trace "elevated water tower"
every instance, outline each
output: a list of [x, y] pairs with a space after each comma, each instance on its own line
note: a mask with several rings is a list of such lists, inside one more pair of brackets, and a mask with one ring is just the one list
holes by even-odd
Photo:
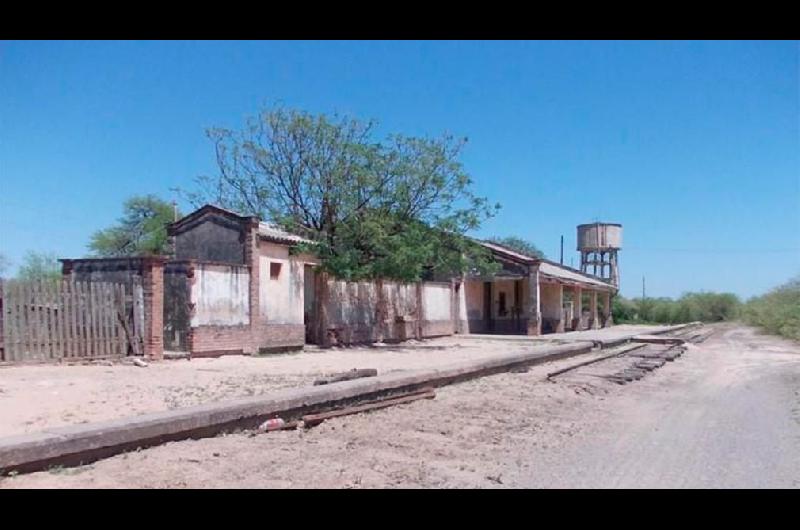
[[596, 223], [577, 225], [577, 249], [581, 255], [581, 272], [592, 274], [615, 286], [619, 286], [619, 276], [617, 254], [621, 248], [622, 240], [622, 224], [596, 222]]

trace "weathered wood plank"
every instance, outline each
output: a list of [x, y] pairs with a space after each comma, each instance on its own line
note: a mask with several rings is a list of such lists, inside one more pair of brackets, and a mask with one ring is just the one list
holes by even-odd
[[126, 337], [122, 321], [120, 321], [120, 317], [124, 319], [126, 318], [125, 303], [126, 290], [124, 285], [121, 284], [117, 286], [117, 291], [118, 297], [116, 301], [115, 309], [118, 316], [114, 319], [117, 326], [119, 355], [125, 356], [127, 352], [127, 337]]
[[134, 355], [138, 355], [142, 353], [140, 348], [144, 334], [143, 301], [143, 287], [140, 279], [134, 279], [133, 288], [133, 324], [134, 322], [132, 337]]
[[12, 322], [12, 328], [13, 339], [11, 342], [9, 352], [9, 361], [15, 361], [19, 358], [21, 330], [22, 325], [20, 307], [21, 293], [19, 284], [15, 282], [10, 285], [12, 287], [10, 300], [11, 300], [10, 308], [12, 312], [9, 320]]
[[36, 290], [36, 283], [23, 283], [25, 293], [24, 298], [24, 306], [27, 319], [26, 325], [27, 329], [24, 338], [28, 343], [25, 350], [29, 349], [29, 353], [35, 358], [39, 358], [41, 351], [39, 344], [39, 330], [38, 313], [34, 302], [34, 298]]
[[53, 327], [52, 334], [52, 339], [55, 344], [55, 351], [58, 358], [63, 360], [63, 341], [61, 337], [63, 330], [62, 326], [60, 324], [60, 320], [63, 312], [61, 308], [63, 303], [60, 291], [61, 285], [61, 280], [59, 279], [51, 284], [51, 295], [53, 302], [53, 306], [52, 323]]
[[17, 349], [16, 342], [18, 339], [17, 329], [18, 325], [17, 320], [18, 310], [16, 306], [18, 298], [16, 286], [16, 282], [10, 281], [6, 283], [4, 297], [4, 311], [6, 312], [4, 323], [6, 336], [4, 338], [5, 353], [4, 362], [10, 362], [15, 360], [15, 354]]
[[111, 306], [109, 301], [112, 295], [111, 293], [110, 284], [105, 283], [101, 285], [102, 299], [101, 313], [102, 323], [102, 334], [104, 355], [108, 356], [112, 354], [111, 345], [111, 324], [109, 317]]
[[98, 357], [102, 356], [101, 346], [102, 346], [99, 334], [99, 299], [96, 284], [92, 282], [89, 282], [89, 288], [91, 303], [92, 326], [91, 330], [92, 336], [92, 342], [94, 350], [93, 357]]
[[50, 336], [51, 350], [55, 358], [60, 360], [63, 356], [61, 350], [61, 343], [59, 339], [59, 331], [58, 320], [59, 306], [58, 289], [59, 281], [56, 280], [48, 284], [48, 292], [51, 303], [50, 304], [49, 314], [50, 324]]
[[96, 304], [95, 307], [95, 312], [97, 320], [97, 324], [96, 328], [97, 334], [98, 352], [99, 356], [106, 356], [107, 354], [104, 333], [104, 316], [103, 312], [104, 308], [104, 295], [103, 284], [93, 284]]
[[72, 280], [65, 282], [65, 291], [67, 295], [68, 304], [66, 317], [68, 321], [69, 333], [69, 346], [68, 359], [77, 356], [77, 333], [76, 310], [76, 304], [74, 283]]
[[66, 359], [68, 350], [67, 341], [66, 316], [66, 311], [67, 297], [65, 291], [65, 282], [62, 278], [57, 284], [57, 293], [59, 302], [58, 313], [58, 326], [59, 332], [58, 337], [60, 345], [59, 351], [62, 359]]
[[52, 302], [50, 294], [50, 281], [42, 281], [40, 284], [40, 300], [39, 305], [42, 318], [43, 343], [44, 347], [45, 359], [50, 360], [55, 358], [52, 341], [52, 331], [51, 327], [52, 321]]
[[116, 311], [117, 285], [115, 284], [110, 284], [110, 290], [111, 296], [109, 304], [109, 313], [111, 317], [109, 322], [110, 330], [110, 348], [114, 355], [119, 355], [118, 348], [117, 325]]
[[49, 356], [47, 351], [46, 322], [45, 308], [42, 303], [43, 296], [43, 282], [33, 282], [32, 287], [31, 307], [34, 309], [37, 329], [37, 336], [36, 343], [38, 351], [38, 360], [47, 360]]
[[87, 324], [86, 305], [84, 295], [84, 284], [81, 282], [75, 282], [74, 284], [76, 295], [76, 306], [78, 351], [78, 357], [84, 357], [89, 355], [88, 346], [87, 334], [86, 332]]

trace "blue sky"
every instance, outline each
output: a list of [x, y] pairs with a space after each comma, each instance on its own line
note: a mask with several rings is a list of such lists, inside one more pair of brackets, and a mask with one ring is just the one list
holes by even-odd
[[82, 257], [91, 232], [112, 224], [121, 213], [121, 202], [130, 195], [152, 193], [171, 199], [170, 187], [190, 186], [194, 176], [215, 172], [213, 153], [203, 129], [212, 126], [237, 127], [263, 104], [276, 102], [314, 112], [339, 112], [379, 120], [381, 131], [434, 136], [446, 131], [470, 138], [462, 160], [475, 181], [476, 192], [502, 204], [502, 211], [474, 235], [515, 235], [532, 240], [552, 259], [558, 259], [560, 235], [565, 235], [565, 262], [577, 265], [575, 225], [600, 220], [624, 224], [624, 247], [620, 255], [622, 295], [637, 296], [646, 275], [648, 296], [678, 296], [685, 291], [724, 290], [746, 297], [766, 291], [800, 272], [800, 55], [795, 42], [40, 42], [0, 42], [0, 251], [12, 260], [12, 274], [26, 250], [52, 251], [63, 257]]

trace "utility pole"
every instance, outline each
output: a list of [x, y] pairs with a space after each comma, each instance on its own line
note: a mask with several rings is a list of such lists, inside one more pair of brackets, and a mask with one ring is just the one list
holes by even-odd
[[642, 297], [643, 301], [646, 297], [645, 282], [645, 277], [643, 274], [642, 283]]
[[564, 237], [565, 236], [561, 235], [560, 242], [560, 264], [563, 265], [564, 263]]

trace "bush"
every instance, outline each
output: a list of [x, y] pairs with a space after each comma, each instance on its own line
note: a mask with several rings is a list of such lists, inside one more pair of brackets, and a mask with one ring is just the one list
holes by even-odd
[[762, 328], [768, 332], [796, 340], [800, 340], [800, 275], [785, 284], [778, 287], [764, 295], [750, 299], [744, 306], [743, 313], [744, 320], [751, 324]]
[[612, 307], [612, 314], [616, 323], [646, 323], [669, 324], [686, 323], [695, 321], [710, 322], [716, 322], [732, 320], [738, 317], [741, 304], [737, 296], [730, 293], [718, 293], [703, 292], [699, 293], [687, 293], [677, 300], [665, 298], [626, 299], [620, 296], [615, 297]]

